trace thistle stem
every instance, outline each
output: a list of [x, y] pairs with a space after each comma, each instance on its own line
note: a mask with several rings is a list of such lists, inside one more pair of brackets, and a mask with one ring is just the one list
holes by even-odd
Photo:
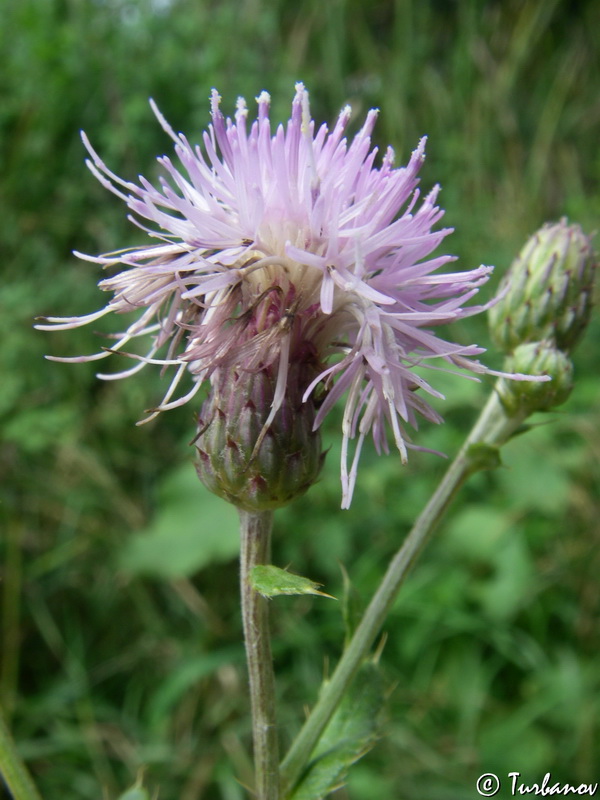
[[239, 509], [241, 537], [241, 600], [245, 643], [249, 680], [252, 717], [256, 789], [256, 800], [279, 800], [278, 744], [275, 703], [275, 688], [268, 618], [268, 601], [252, 588], [250, 574], [253, 566], [269, 563], [272, 520], [272, 512], [261, 512], [251, 513]]
[[485, 460], [477, 457], [472, 450], [473, 445], [498, 446], [506, 442], [523, 421], [525, 415], [508, 418], [494, 389], [480, 416], [462, 447], [392, 561], [380, 585], [365, 612], [360, 623], [342, 656], [330, 680], [323, 689], [312, 711], [281, 764], [281, 777], [282, 797], [287, 797], [299, 779], [319, 738], [382, 628], [385, 619], [407, 574], [456, 494], [469, 476], [486, 467]]
[[0, 773], [14, 800], [41, 800], [41, 797], [17, 751], [14, 741], [5, 722], [3, 713], [0, 708]]

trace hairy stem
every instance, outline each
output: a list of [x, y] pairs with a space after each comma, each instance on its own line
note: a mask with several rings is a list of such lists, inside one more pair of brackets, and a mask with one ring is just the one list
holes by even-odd
[[449, 467], [431, 498], [393, 559], [379, 587], [366, 610], [361, 621], [340, 660], [328, 684], [324, 686], [317, 702], [281, 765], [282, 796], [286, 797], [296, 784], [309, 760], [311, 754], [323, 731], [378, 635], [406, 575], [459, 489], [470, 475], [487, 466], [484, 460], [474, 454], [473, 445], [498, 446], [506, 442], [523, 421], [524, 417], [507, 417], [494, 390], [484, 409], [460, 451]]
[[253, 589], [250, 582], [250, 574], [253, 566], [269, 563], [272, 520], [272, 512], [262, 512], [252, 513], [240, 510], [241, 550], [241, 600], [246, 653], [249, 678], [253, 733], [254, 756], [256, 777], [256, 800], [279, 800], [278, 744], [275, 703], [275, 688], [268, 619], [268, 601]]
[[16, 747], [4, 719], [4, 716], [0, 708], [0, 773], [14, 800], [42, 800], [25, 766], [17, 752]]

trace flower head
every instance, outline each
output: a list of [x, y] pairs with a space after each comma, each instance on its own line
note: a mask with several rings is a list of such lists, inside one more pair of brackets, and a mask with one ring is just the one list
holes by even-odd
[[500, 287], [500, 300], [490, 311], [489, 318], [491, 334], [498, 348], [510, 353], [522, 343], [553, 340], [562, 351], [569, 352], [576, 345], [588, 325], [592, 309], [595, 274], [598, 264], [590, 239], [577, 224], [570, 225], [564, 217], [559, 223], [547, 223], [529, 238], [505, 275]]
[[497, 384], [497, 392], [507, 414], [512, 417], [522, 413], [528, 415], [536, 411], [550, 411], [565, 402], [570, 395], [573, 388], [573, 365], [568, 355], [557, 347], [551, 339], [538, 342], [528, 342], [518, 345], [505, 360], [505, 367], [508, 372], [519, 369], [536, 376], [549, 376], [548, 382], [537, 381], [515, 382], [503, 377]]
[[[271, 130], [268, 93], [259, 94], [257, 119], [249, 126], [246, 102], [239, 98], [234, 120], [223, 117], [217, 92], [211, 94], [212, 123], [203, 137], [203, 147], [193, 147], [182, 134], [175, 134], [152, 102], [157, 119], [174, 142], [179, 166], [166, 156], [157, 159], [166, 173], [156, 187], [141, 176], [138, 185], [121, 179], [111, 172], [83, 136], [91, 158], [87, 165], [102, 184], [126, 203], [134, 221], [157, 242], [96, 258], [80, 256], [109, 268], [119, 264], [125, 269], [100, 282], [100, 287], [114, 295], [104, 309], [84, 317], [46, 318], [40, 329], [75, 328], [113, 312], [139, 311], [139, 317], [117, 337], [114, 346], [95, 355], [62, 360], [86, 361], [104, 358], [141, 337], [151, 341], [147, 354], [125, 353], [138, 362], [131, 370], [98, 376], [108, 380], [130, 375], [149, 363], [175, 367], [175, 374], [165, 397], [150, 416], [189, 401], [207, 379], [215, 385], [227, 371], [252, 374], [266, 369], [275, 381], [265, 431], [287, 399], [289, 379], [300, 380], [303, 402], [318, 400], [314, 426], [318, 428], [335, 403], [345, 394], [342, 458], [343, 506], [350, 505], [362, 443], [370, 432], [378, 451], [388, 451], [388, 426], [404, 462], [410, 446], [405, 425], [416, 427], [419, 414], [432, 422], [442, 421], [423, 395], [441, 396], [414, 368], [438, 360], [479, 373], [488, 371], [472, 358], [483, 350], [442, 340], [431, 329], [483, 310], [481, 306], [464, 307], [492, 272], [489, 266], [461, 272], [439, 272], [454, 257], [430, 256], [451, 229], [433, 229], [444, 213], [436, 204], [439, 186], [422, 198], [417, 185], [426, 139], [422, 139], [405, 167], [394, 168], [394, 151], [389, 147], [378, 167], [370, 138], [378, 113], [372, 109], [351, 143], [344, 136], [351, 110], [345, 106], [331, 132], [325, 124], [317, 129], [310, 117], [308, 92], [297, 83], [290, 121]], [[175, 397], [184, 374], [191, 373], [194, 383], [188, 393]], [[349, 468], [348, 447], [352, 439], [357, 443]]]

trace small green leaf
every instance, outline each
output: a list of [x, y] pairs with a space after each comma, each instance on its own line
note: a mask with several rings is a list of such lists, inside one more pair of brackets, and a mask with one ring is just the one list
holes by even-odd
[[280, 595], [300, 595], [309, 594], [327, 597], [335, 600], [332, 596], [320, 591], [318, 587], [322, 585], [307, 578], [295, 575], [287, 571], [272, 565], [258, 565], [251, 570], [250, 579], [252, 587], [263, 596], [268, 598]]
[[377, 665], [372, 660], [364, 663], [333, 717], [330, 721], [313, 753], [312, 758], [303, 777], [290, 796], [290, 800], [321, 800], [344, 784], [348, 768], [370, 750], [377, 740], [385, 697], [382, 677]]
[[469, 446], [467, 451], [471, 464], [472, 471], [487, 470], [491, 470], [501, 466], [500, 451], [497, 446], [490, 445], [483, 443], [477, 443]]

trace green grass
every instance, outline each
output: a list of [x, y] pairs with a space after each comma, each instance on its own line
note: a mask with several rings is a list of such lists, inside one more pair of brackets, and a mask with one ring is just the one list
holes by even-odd
[[[214, 84], [231, 113], [239, 93], [251, 100], [264, 87], [273, 95], [273, 118], [286, 120], [296, 79], [307, 83], [315, 119], [333, 120], [346, 101], [354, 105], [355, 129], [368, 107], [381, 108], [375, 139], [404, 162], [422, 134], [430, 136], [422, 187], [441, 182], [445, 221], [457, 231], [446, 243], [464, 268], [492, 262], [502, 273], [523, 242], [541, 223], [567, 215], [591, 233], [600, 217], [599, 87], [600, 7], [592, 0], [477, 2], [311, 0], [244, 3], [8, 0], [2, 11], [0, 95], [0, 226], [5, 276], [0, 286], [2, 600], [0, 686], [16, 738], [45, 798], [116, 799], [145, 765], [147, 782], [166, 800], [241, 800], [250, 773], [248, 708], [233, 550], [203, 547], [202, 531], [220, 513], [191, 476], [191, 410], [171, 411], [147, 428], [133, 424], [162, 391], [159, 375], [143, 373], [128, 381], [105, 384], [95, 380], [93, 365], [57, 365], [43, 361], [42, 354], [94, 352], [99, 344], [91, 329], [47, 335], [31, 330], [36, 314], [85, 313], [106, 301], [96, 289], [97, 271], [71, 257], [71, 248], [98, 254], [137, 241], [121, 206], [86, 173], [78, 130], [84, 128], [111, 168], [127, 177], [156, 174], [154, 158], [171, 147], [146, 104], [152, 95], [173, 125], [197, 140], [208, 121], [208, 93]], [[384, 737], [355, 769], [339, 800], [451, 800], [473, 796], [480, 773], [520, 771], [531, 783], [550, 770], [556, 779], [573, 783], [598, 778], [598, 617], [600, 436], [598, 358], [600, 326], [596, 317], [578, 354], [576, 392], [561, 410], [507, 449], [504, 469], [472, 479], [407, 584], [389, 619], [382, 663], [390, 697]], [[342, 594], [341, 561], [365, 601], [445, 466], [436, 456], [416, 454], [407, 468], [366, 448], [352, 511], [339, 511], [339, 419], [330, 421], [323, 435], [331, 450], [319, 485], [276, 518], [274, 561], [323, 583], [328, 593]], [[272, 601], [283, 740], [289, 743], [344, 641], [340, 610], [329, 599], [301, 597]], [[445, 377], [444, 427], [422, 427], [418, 443], [453, 454], [483, 402], [484, 388]], [[484, 322], [476, 318], [455, 328], [453, 336], [490, 345]], [[171, 529], [174, 547], [164, 549], [164, 538]]]

